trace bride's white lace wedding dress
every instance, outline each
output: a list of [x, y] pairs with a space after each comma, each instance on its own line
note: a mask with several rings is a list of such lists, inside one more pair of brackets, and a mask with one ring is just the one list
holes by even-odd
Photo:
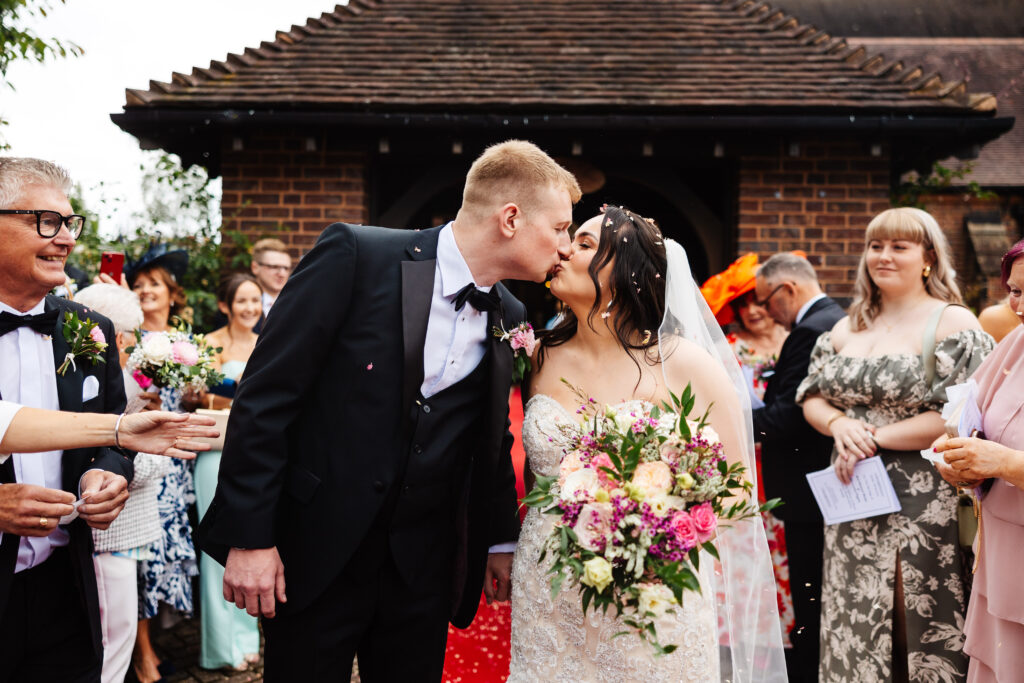
[[[701, 572], [702, 593], [687, 592], [682, 605], [656, 622], [660, 643], [679, 645], [674, 653], [656, 658], [650, 645], [631, 634], [613, 637], [625, 627], [610, 614], [591, 612], [584, 618], [576, 586], [565, 584], [554, 600], [550, 596], [550, 577], [547, 573], [548, 557], [542, 564], [537, 563], [544, 542], [552, 529], [555, 517], [530, 508], [522, 527], [512, 569], [512, 633], [509, 683], [623, 681], [698, 681], [702, 683], [719, 680], [719, 660], [716, 615], [710, 585], [712, 558], [702, 555]], [[539, 475], [556, 476], [568, 440], [558, 426], [577, 424], [577, 418], [551, 397], [538, 394], [528, 401], [523, 426], [523, 444], [532, 471]], [[613, 406], [618, 410], [646, 407], [643, 402], [635, 401]]]

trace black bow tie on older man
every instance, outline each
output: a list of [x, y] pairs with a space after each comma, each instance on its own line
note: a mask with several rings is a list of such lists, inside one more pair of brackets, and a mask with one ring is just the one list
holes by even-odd
[[0, 313], [0, 337], [21, 327], [28, 327], [41, 334], [52, 334], [60, 312], [56, 309], [36, 315], [18, 315], [5, 311]]
[[467, 301], [478, 311], [483, 312], [497, 311], [501, 303], [500, 297], [497, 292], [493, 289], [489, 292], [485, 292], [477, 288], [474, 283], [470, 283], [458, 291], [454, 300], [454, 306], [456, 311], [460, 311], [465, 305]]

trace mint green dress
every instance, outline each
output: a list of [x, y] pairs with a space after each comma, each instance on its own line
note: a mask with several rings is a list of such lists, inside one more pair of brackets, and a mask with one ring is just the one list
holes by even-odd
[[[200, 562], [201, 637], [200, 666], [206, 669], [241, 666], [246, 655], [259, 653], [259, 633], [256, 619], [223, 598], [222, 587], [224, 568], [206, 553], [201, 553]], [[194, 476], [197, 506], [200, 519], [205, 514], [213, 499], [216, 488], [221, 455], [221, 451], [210, 451], [198, 454]], [[237, 381], [245, 367], [245, 362], [232, 360], [223, 364], [221, 371], [229, 378]]]

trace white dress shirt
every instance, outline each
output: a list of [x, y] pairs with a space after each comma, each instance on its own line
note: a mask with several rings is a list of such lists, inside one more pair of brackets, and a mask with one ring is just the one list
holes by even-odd
[[[56, 384], [56, 374], [51, 337], [38, 333], [26, 326], [0, 336], [0, 359], [6, 359], [0, 365], [0, 397], [27, 406], [58, 411], [59, 403]], [[13, 454], [15, 477], [18, 483], [31, 484], [58, 490], [62, 488], [62, 451], [51, 451], [43, 453]], [[15, 573], [38, 565], [47, 559], [55, 548], [67, 545], [69, 541], [68, 533], [59, 527], [45, 537], [21, 537]], [[0, 302], [0, 310], [19, 315], [43, 313], [45, 301], [41, 301], [25, 314]]]
[[[22, 406], [17, 403], [0, 399], [0, 441], [2, 441], [15, 415]], [[4, 453], [0, 453], [0, 464], [5, 463], [10, 454]]]
[[825, 298], [825, 293], [820, 293], [813, 297], [804, 304], [799, 310], [794, 322], [794, 326], [800, 323], [812, 306], [819, 300]]
[[[461, 311], [456, 311], [453, 302], [458, 291], [473, 281], [473, 276], [456, 243], [451, 222], [439, 234], [433, 293], [424, 346], [424, 379], [420, 389], [423, 396], [429, 398], [468, 376], [482, 360], [486, 352], [488, 313], [477, 311], [468, 301]], [[482, 291], [489, 291], [492, 287], [478, 287]]]
[[261, 301], [262, 309], [264, 317], [268, 315], [273, 305], [276, 300], [276, 297], [272, 296], [266, 292], [262, 292], [261, 297]]

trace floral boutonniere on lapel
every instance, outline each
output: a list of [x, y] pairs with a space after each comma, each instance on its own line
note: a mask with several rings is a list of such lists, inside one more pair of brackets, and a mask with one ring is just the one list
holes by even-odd
[[514, 362], [513, 373], [513, 382], [522, 382], [524, 375], [532, 369], [532, 364], [530, 359], [534, 352], [537, 343], [532, 326], [526, 322], [521, 322], [510, 330], [506, 331], [503, 327], [493, 327], [493, 335], [503, 342], [508, 342], [513, 351]]
[[56, 373], [63, 376], [69, 366], [75, 368], [75, 358], [86, 358], [94, 364], [101, 362], [105, 363], [106, 359], [102, 355], [107, 346], [107, 342], [101, 329], [88, 318], [80, 319], [76, 311], [66, 311], [61, 332], [70, 349]]

